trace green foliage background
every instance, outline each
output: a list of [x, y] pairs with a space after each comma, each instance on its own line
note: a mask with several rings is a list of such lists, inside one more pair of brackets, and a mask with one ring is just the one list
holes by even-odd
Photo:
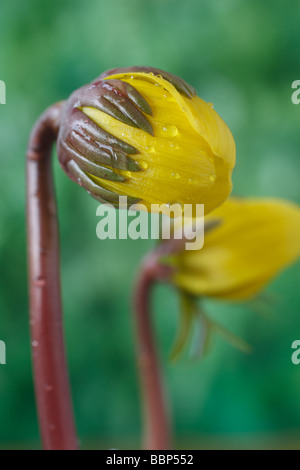
[[[234, 133], [237, 146], [237, 164], [234, 174], [234, 194], [284, 197], [300, 203], [300, 136], [299, 131], [300, 107], [291, 103], [291, 82], [300, 78], [299, 31], [300, 3], [274, 0], [201, 0], [91, 0], [85, 1], [29, 0], [0, 1], [0, 77], [7, 85], [7, 105], [0, 105], [0, 159], [1, 165], [0, 204], [0, 337], [7, 345], [7, 365], [0, 366], [0, 444], [2, 448], [23, 446], [38, 448], [39, 440], [33, 392], [29, 338], [24, 204], [25, 198], [25, 151], [30, 129], [38, 116], [49, 104], [66, 98], [73, 90], [91, 80], [108, 68], [132, 65], [148, 65], [164, 69], [181, 76], [194, 86], [202, 98], [212, 103]], [[299, 262], [279, 276], [268, 288], [273, 301], [262, 309], [262, 304], [257, 301], [247, 305], [233, 305], [205, 301], [205, 307], [209, 314], [253, 345], [253, 353], [246, 356], [221, 339], [215, 337], [209, 354], [202, 361], [194, 362], [185, 357], [174, 365], [167, 360], [178, 323], [178, 301], [175, 291], [162, 285], [156, 290], [153, 301], [156, 326], [178, 447], [299, 447], [300, 427], [300, 368], [291, 363], [291, 342], [300, 337], [299, 293]], [[139, 261], [152, 245], [152, 241], [110, 240], [101, 242], [96, 237], [96, 202], [65, 177], [55, 159], [54, 163], [60, 221], [63, 293], [66, 338], [77, 427], [83, 446], [103, 448], [139, 446], [141, 426], [131, 307], [131, 290]]]

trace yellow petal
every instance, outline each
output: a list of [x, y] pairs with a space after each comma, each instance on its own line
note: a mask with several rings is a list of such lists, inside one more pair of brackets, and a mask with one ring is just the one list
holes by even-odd
[[181, 253], [177, 259], [179, 270], [174, 280], [180, 287], [193, 294], [203, 296], [208, 296], [231, 300], [243, 300], [254, 296], [279, 272], [298, 258], [300, 254], [300, 210], [298, 206], [286, 201], [275, 199], [241, 199], [231, 198], [209, 216], [208, 221], [216, 217], [221, 219], [222, 223], [205, 235], [204, 248], [199, 251], [186, 251]]

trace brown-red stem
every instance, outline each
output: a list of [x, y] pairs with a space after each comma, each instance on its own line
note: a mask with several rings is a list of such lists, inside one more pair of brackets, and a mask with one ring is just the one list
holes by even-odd
[[156, 253], [153, 253], [148, 256], [143, 264], [139, 274], [135, 288], [134, 305], [137, 345], [137, 355], [139, 371], [144, 417], [144, 448], [148, 450], [167, 450], [171, 448], [170, 423], [167, 404], [164, 391], [159, 364], [151, 319], [150, 302], [151, 289], [155, 281], [168, 279], [170, 272], [168, 268], [158, 263]]
[[59, 252], [58, 229], [55, 194], [51, 161], [51, 151], [58, 132], [62, 103], [57, 103], [46, 110], [35, 125], [30, 138], [27, 155], [27, 204], [28, 246], [31, 340], [34, 374], [35, 390], [40, 430], [44, 449], [49, 450], [73, 450], [77, 449], [77, 444], [64, 344], [60, 284]]

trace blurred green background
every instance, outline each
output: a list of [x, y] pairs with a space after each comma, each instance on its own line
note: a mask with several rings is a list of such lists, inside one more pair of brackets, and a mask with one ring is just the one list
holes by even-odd
[[[25, 153], [29, 132], [38, 115], [51, 103], [64, 99], [76, 88], [90, 81], [107, 68], [134, 65], [150, 65], [180, 75], [194, 86], [202, 98], [213, 103], [233, 132], [237, 147], [237, 164], [234, 174], [234, 194], [284, 197], [300, 203], [300, 132], [300, 107], [291, 103], [291, 82], [300, 78], [299, 31], [300, 2], [228, 0], [224, 2], [213, 0], [147, 0], [62, 1], [52, 0], [2, 0], [0, 8], [0, 77], [7, 85], [7, 104], [0, 106], [1, 191], [0, 204], [0, 339], [7, 343], [7, 365], [0, 365], [0, 448], [40, 447], [33, 391], [28, 320], [26, 248], [24, 205], [25, 199]], [[242, 354], [221, 338], [215, 337], [210, 352], [203, 360], [196, 362], [184, 357], [174, 365], [167, 360], [178, 324], [178, 297], [170, 287], [158, 286], [153, 301], [156, 327], [172, 412], [177, 446], [183, 448], [300, 447], [300, 367], [291, 363], [291, 342], [300, 337], [299, 292], [300, 262], [279, 276], [268, 288], [272, 302], [263, 306], [258, 301], [245, 305], [232, 305], [206, 301], [205, 308], [210, 315], [254, 346], [251, 355]], [[66, 338], [77, 427], [83, 447], [110, 448], [137, 448], [140, 444], [141, 425], [131, 306], [131, 290], [139, 261], [152, 245], [151, 241], [111, 240], [101, 241], [96, 238], [96, 202], [64, 176], [55, 158], [54, 163], [60, 222], [63, 294]]]

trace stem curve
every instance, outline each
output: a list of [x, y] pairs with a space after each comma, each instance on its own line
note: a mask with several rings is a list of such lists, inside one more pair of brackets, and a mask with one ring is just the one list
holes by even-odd
[[29, 279], [30, 315], [31, 345], [33, 362], [35, 391], [40, 429], [44, 450], [77, 450], [77, 440], [74, 421], [64, 344], [61, 299], [58, 227], [55, 194], [51, 161], [51, 152], [58, 133], [63, 102], [50, 106], [41, 116], [34, 127], [29, 140], [27, 155], [27, 222]]
[[144, 448], [148, 450], [167, 450], [171, 449], [170, 425], [169, 415], [163, 387], [151, 322], [151, 313], [149, 307], [151, 290], [154, 284], [158, 279], [167, 281], [170, 275], [170, 270], [165, 266], [158, 264], [157, 253], [154, 252], [146, 257], [138, 276], [134, 293], [134, 311], [136, 331], [137, 354], [144, 418]]

